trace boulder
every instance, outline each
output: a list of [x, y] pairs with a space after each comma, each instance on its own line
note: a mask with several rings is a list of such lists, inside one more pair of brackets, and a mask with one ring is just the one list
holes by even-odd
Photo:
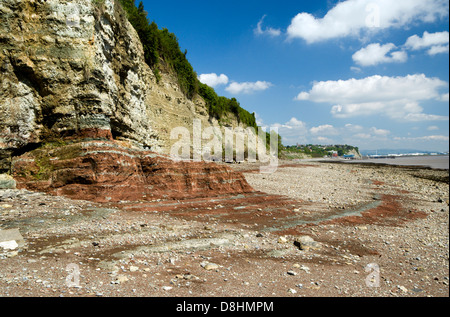
[[15, 189], [16, 187], [16, 182], [12, 176], [5, 174], [0, 174], [0, 189]]
[[6, 229], [4, 230], [0, 230], [0, 248], [7, 250], [13, 250], [19, 247], [23, 247], [25, 243], [24, 239], [21, 234], [20, 235], [19, 229]]
[[55, 148], [41, 148], [27, 153], [13, 160], [13, 173], [18, 183], [18, 187], [73, 198], [101, 202], [116, 202], [124, 200], [132, 201], [162, 199], [178, 199], [200, 197], [210, 197], [231, 194], [249, 193], [253, 191], [243, 175], [224, 165], [211, 162], [179, 161], [172, 160], [170, 157], [135, 148], [125, 147], [120, 142], [103, 140], [77, 143], [62, 146]]
[[307, 251], [311, 249], [314, 250], [320, 250], [321, 248], [321, 244], [309, 236], [305, 235], [306, 236], [300, 236], [295, 238], [294, 243], [299, 249], [303, 251]]

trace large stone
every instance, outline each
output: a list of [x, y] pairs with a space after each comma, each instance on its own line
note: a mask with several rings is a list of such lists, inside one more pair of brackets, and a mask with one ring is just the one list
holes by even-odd
[[321, 244], [309, 236], [305, 235], [306, 236], [300, 236], [295, 238], [294, 243], [300, 250], [306, 251], [311, 249], [314, 250], [320, 250], [321, 248]]
[[0, 189], [15, 189], [16, 187], [16, 182], [12, 176], [5, 174], [0, 174]]
[[5, 230], [0, 230], [0, 248], [2, 248], [6, 250], [13, 250], [17, 248], [18, 247], [22, 247], [25, 243], [24, 239], [20, 233], [19, 229], [7, 229]]
[[209, 271], [213, 270], [217, 270], [219, 267], [220, 266], [214, 263], [208, 262], [203, 262], [200, 264], [205, 270]]

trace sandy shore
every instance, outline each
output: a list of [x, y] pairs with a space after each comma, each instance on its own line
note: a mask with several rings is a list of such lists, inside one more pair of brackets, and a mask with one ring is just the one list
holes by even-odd
[[0, 296], [93, 297], [139, 296], [152, 297], [322, 297], [326, 296], [349, 297], [406, 297], [449, 296], [449, 198], [448, 171], [383, 166], [283, 162], [274, 174], [259, 174], [257, 165], [241, 164], [232, 167], [242, 172], [256, 192], [248, 195], [226, 196], [200, 200], [140, 202], [123, 202], [116, 204], [98, 204], [18, 190], [0, 190], [0, 231], [17, 228], [23, 237], [23, 244], [11, 250], [0, 250]]

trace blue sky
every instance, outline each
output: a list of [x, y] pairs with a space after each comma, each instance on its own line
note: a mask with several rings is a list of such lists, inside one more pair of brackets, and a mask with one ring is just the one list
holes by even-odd
[[143, 1], [150, 20], [155, 21], [160, 28], [166, 27], [178, 37], [182, 50], [187, 49], [187, 57], [202, 81], [213, 87], [219, 95], [236, 98], [244, 109], [256, 113], [259, 124], [266, 127], [277, 127], [285, 145], [298, 143], [329, 144], [350, 144], [365, 150], [381, 148], [408, 148], [433, 151], [449, 151], [449, 0], [353, 0], [337, 1], [329, 0], [301, 1], [230, 0], [226, 1]]

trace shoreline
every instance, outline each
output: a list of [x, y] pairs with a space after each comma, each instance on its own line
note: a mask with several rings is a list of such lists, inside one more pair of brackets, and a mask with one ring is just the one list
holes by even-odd
[[449, 155], [434, 155], [432, 156], [406, 156], [391, 158], [383, 158], [355, 159], [351, 160], [341, 159], [318, 159], [317, 161], [325, 163], [332, 163], [355, 164], [387, 165], [410, 168], [420, 168], [440, 170], [449, 170]]

